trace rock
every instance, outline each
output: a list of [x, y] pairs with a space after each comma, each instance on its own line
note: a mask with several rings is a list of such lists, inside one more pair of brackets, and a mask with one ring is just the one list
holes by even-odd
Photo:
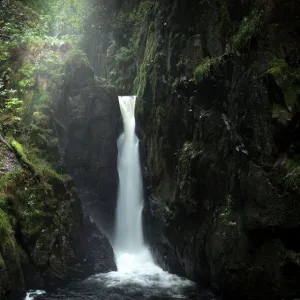
[[[299, 7], [298, 3], [291, 1], [224, 1], [220, 4], [215, 1], [195, 1], [189, 2], [178, 0], [170, 5], [159, 1], [142, 16], [145, 26], [132, 20], [132, 30], [124, 25], [122, 32], [128, 36], [133, 45], [112, 32], [115, 41], [109, 40], [113, 45], [108, 54], [112, 57], [122, 47], [133, 48], [137, 56], [136, 79], [131, 84], [133, 91], [137, 91], [137, 108], [136, 113], [146, 187], [143, 215], [146, 238], [157, 262], [166, 269], [194, 280], [205, 286], [213, 287], [219, 294], [229, 299], [284, 299], [296, 297], [299, 293], [297, 286], [290, 276], [294, 272], [298, 274], [299, 243], [295, 239], [299, 225], [300, 208], [299, 204], [298, 147], [297, 116], [290, 117], [289, 108], [298, 95], [299, 85], [291, 86], [284, 78], [290, 74], [298, 74], [299, 60], [295, 50], [299, 48], [299, 25], [295, 20]], [[131, 9], [122, 4], [116, 14], [120, 16], [131, 16], [134, 7], [138, 10], [140, 4], [131, 3]], [[196, 85], [193, 79], [195, 68], [200, 64], [202, 72]], [[116, 74], [116, 67], [106, 64], [107, 71]], [[134, 34], [135, 24], [139, 24], [138, 37]]]
[[11, 290], [11, 283], [9, 279], [6, 267], [2, 258], [3, 257], [0, 257], [1, 261], [0, 272], [0, 295], [1, 299], [2, 299], [6, 300], [8, 292], [7, 291]]
[[[99, 228], [109, 236], [113, 234], [114, 215], [118, 180], [117, 169], [117, 148], [116, 141], [119, 133], [120, 123], [120, 113], [117, 95], [113, 92], [113, 88], [108, 85], [106, 81], [98, 78], [89, 77], [85, 85], [78, 85], [70, 79], [63, 86], [63, 91], [56, 101], [53, 108], [53, 126], [58, 129], [59, 149], [62, 165], [72, 177], [77, 188], [85, 211], [99, 226]], [[85, 61], [81, 64], [77, 61], [75, 65], [77, 67], [72, 66], [73, 74], [81, 74], [82, 65], [86, 68]]]

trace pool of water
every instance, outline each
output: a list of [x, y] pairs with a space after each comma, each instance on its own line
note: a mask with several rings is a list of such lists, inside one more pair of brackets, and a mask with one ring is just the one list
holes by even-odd
[[148, 256], [149, 254], [146, 249], [145, 252], [135, 255], [124, 253], [119, 253], [117, 263], [119, 267], [117, 271], [95, 275], [83, 281], [70, 283], [69, 285], [48, 292], [38, 291], [32, 291], [27, 294], [26, 300], [58, 300], [62, 299], [67, 300], [105, 300], [154, 299], [158, 300], [177, 299], [214, 300], [216, 299], [212, 293], [208, 291], [200, 291], [196, 284], [189, 280], [167, 272], [163, 270], [152, 262]]

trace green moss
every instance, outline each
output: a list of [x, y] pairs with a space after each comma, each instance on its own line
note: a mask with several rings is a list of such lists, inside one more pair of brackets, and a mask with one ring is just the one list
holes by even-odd
[[13, 231], [7, 215], [1, 208], [0, 210], [0, 244], [3, 250], [3, 248], [5, 248], [8, 243], [14, 245]]
[[132, 61], [134, 57], [133, 56], [133, 52], [132, 50], [125, 47], [122, 47], [117, 51], [116, 56], [116, 60], [119, 62], [126, 62], [124, 63]]
[[285, 71], [288, 69], [288, 65], [285, 60], [286, 59], [280, 58], [275, 58], [271, 61], [270, 65], [270, 69], [268, 69], [267, 73], [273, 75], [277, 80], [280, 76], [284, 75]]
[[192, 143], [194, 142], [186, 141], [183, 146], [177, 154], [179, 159], [178, 168], [178, 184], [180, 192], [180, 196], [183, 201], [187, 201], [190, 195], [191, 191], [192, 184], [194, 183], [195, 179], [196, 178], [192, 178], [191, 169], [192, 171], [192, 162], [195, 158], [199, 156], [201, 152], [200, 147], [201, 146], [196, 143]]
[[138, 49], [138, 47], [141, 35], [141, 32], [143, 29], [147, 19], [151, 14], [155, 3], [150, 0], [141, 0], [138, 5], [133, 5], [133, 6], [129, 3], [125, 3], [122, 8], [118, 13], [116, 21], [113, 26], [114, 26], [116, 32], [124, 33], [125, 34], [131, 36], [131, 43], [134, 49]]
[[7, 173], [3, 176], [0, 179], [0, 191], [2, 191], [8, 193], [9, 193], [9, 191], [14, 189], [19, 182], [22, 177], [23, 177], [24, 173], [24, 172], [21, 168]]
[[79, 49], [75, 49], [71, 51], [70, 51], [67, 56], [64, 63], [66, 67], [69, 66], [70, 66], [73, 68], [77, 66], [85, 65], [89, 67], [90, 67], [90, 65], [87, 54], [81, 50]]
[[26, 58], [23, 63], [22, 67], [19, 69], [17, 75], [16, 73], [15, 79], [17, 83], [17, 85], [21, 92], [25, 92], [27, 89], [32, 88], [33, 88], [35, 83], [35, 79], [34, 75], [36, 68], [35, 70], [35, 65], [27, 58]]
[[234, 35], [232, 39], [231, 46], [233, 52], [235, 52], [239, 51], [248, 45], [252, 38], [256, 36], [260, 33], [262, 29], [264, 24], [263, 21], [263, 4], [261, 0], [257, 1], [254, 8], [250, 14], [251, 15], [249, 15], [243, 19], [237, 31]]
[[35, 111], [37, 112], [34, 112], [32, 116], [32, 120], [36, 126], [43, 127], [47, 127], [47, 126], [49, 123], [49, 117], [45, 115], [45, 114], [40, 111]]
[[23, 146], [15, 140], [11, 138], [10, 143], [12, 147], [20, 158], [29, 168], [33, 173], [37, 175], [46, 183], [49, 179], [53, 178], [63, 182], [66, 178], [66, 175], [62, 175], [57, 173], [56, 171], [52, 169], [49, 163], [42, 159], [39, 159], [34, 150], [34, 149], [23, 148]]
[[[144, 52], [143, 60], [140, 65], [138, 72], [137, 81], [136, 79], [135, 84], [138, 88], [137, 93], [137, 99], [136, 110], [137, 114], [142, 114], [143, 110], [143, 105], [147, 80], [150, 80], [149, 76], [150, 70], [150, 69], [154, 67], [153, 62], [155, 58], [158, 41], [154, 31], [153, 31], [149, 29], [148, 31], [148, 35], [146, 44]], [[152, 74], [151, 79], [155, 81], [155, 75]], [[155, 84], [151, 85], [155, 87]]]
[[289, 159], [286, 164], [287, 175], [284, 178], [285, 184], [286, 182], [287, 187], [293, 190], [299, 190], [300, 188], [300, 166], [299, 162], [300, 162], [298, 159]]
[[216, 67], [220, 63], [220, 59], [218, 58], [208, 58], [204, 60], [204, 62], [197, 67], [194, 72], [194, 78], [196, 82], [196, 83], [200, 83], [203, 79], [206, 79], [209, 75], [211, 71], [212, 68]]
[[285, 102], [291, 109], [295, 109], [299, 110], [300, 108], [297, 100], [300, 90], [300, 70], [296, 68], [291, 68], [287, 63], [285, 59], [281, 57], [274, 57], [270, 62], [270, 67], [267, 71], [267, 75], [268, 74], [272, 75], [281, 89], [284, 95]]

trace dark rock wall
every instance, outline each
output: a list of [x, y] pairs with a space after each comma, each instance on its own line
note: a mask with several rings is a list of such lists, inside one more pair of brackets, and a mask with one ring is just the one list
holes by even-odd
[[[42, 126], [34, 118], [30, 124], [40, 130], [31, 133], [29, 142], [22, 135], [17, 137], [24, 142], [23, 146], [16, 141], [1, 135], [0, 148], [1, 163], [0, 174], [0, 275], [0, 299], [20, 299], [27, 290], [52, 288], [77, 278], [83, 279], [92, 274], [116, 270], [113, 251], [108, 239], [112, 234], [118, 178], [116, 161], [117, 157], [116, 140], [118, 134], [119, 110], [116, 97], [111, 86], [104, 80], [96, 78], [83, 53], [75, 50], [61, 67], [62, 81], [54, 83], [55, 89], [51, 90], [52, 100], [39, 114], [45, 122]], [[73, 178], [67, 175], [59, 175], [69, 173]]]
[[[81, 278], [92, 272], [90, 267], [86, 263], [93, 264], [95, 260], [84, 247], [91, 235], [90, 231], [85, 237], [82, 233], [83, 217], [81, 206], [72, 182], [64, 182], [54, 177], [43, 177], [39, 179], [29, 172], [25, 165], [21, 164], [14, 152], [5, 145], [1, 144], [0, 151], [3, 164], [1, 171], [1, 185], [5, 190], [5, 195], [1, 194], [1, 229], [0, 266], [1, 272], [0, 291], [1, 299], [18, 299], [23, 296], [26, 290], [32, 288], [49, 288], [67, 281], [74, 277]], [[47, 182], [47, 187], [43, 185]]]
[[[137, 117], [141, 139], [145, 170], [146, 200], [144, 215], [146, 236], [158, 262], [167, 269], [184, 275], [205, 285], [210, 285], [229, 299], [291, 299], [299, 294], [299, 245], [297, 237], [300, 216], [298, 164], [299, 150], [298, 111], [299, 75], [299, 4], [294, 1], [178, 1], [122, 1], [114, 17], [114, 24], [106, 52], [108, 79], [116, 84], [119, 93], [138, 93]], [[132, 75], [124, 79], [123, 73]]]
[[117, 146], [116, 142], [120, 129], [120, 114], [117, 95], [114, 92], [113, 88], [109, 86], [105, 80], [94, 76], [92, 68], [78, 58], [77, 62], [70, 67], [66, 67], [65, 79], [62, 91], [54, 104], [52, 111], [53, 116], [52, 121], [52, 125], [56, 132], [59, 140], [59, 149], [62, 167], [71, 175], [77, 188], [86, 214], [90, 216], [98, 226], [107, 236], [111, 238], [113, 233], [114, 216], [117, 193], [118, 178], [117, 169]]

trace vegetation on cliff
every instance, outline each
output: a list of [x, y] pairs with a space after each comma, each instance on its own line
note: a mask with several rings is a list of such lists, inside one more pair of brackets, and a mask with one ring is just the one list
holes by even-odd
[[[0, 268], [9, 271], [6, 265], [8, 250], [12, 252], [16, 269], [23, 263], [17, 244], [25, 251], [27, 259], [34, 260], [34, 265], [43, 268], [41, 278], [48, 278], [47, 266], [54, 244], [62, 244], [61, 235], [56, 233], [57, 227], [64, 227], [63, 232], [71, 230], [68, 226], [70, 204], [76, 201], [67, 177], [53, 168], [59, 141], [49, 123], [54, 120], [52, 105], [53, 99], [59, 95], [63, 86], [72, 101], [80, 106], [82, 99], [71, 95], [67, 87], [85, 85], [89, 100], [94, 98], [95, 89], [114, 85], [119, 94], [136, 93], [138, 97], [136, 110], [143, 150], [149, 170], [152, 197], [147, 200], [145, 214], [151, 221], [159, 219], [161, 236], [156, 241], [150, 227], [148, 237], [157, 255], [157, 260], [166, 266], [177, 265], [176, 271], [210, 286], [229, 298], [250, 299], [288, 299], [298, 296], [300, 292], [297, 280], [291, 274], [300, 274], [299, 243], [295, 238], [299, 225], [299, 191], [300, 186], [299, 153], [299, 92], [300, 88], [299, 21], [300, 11], [298, 2], [277, 0], [211, 1], [120, 1], [12, 1], [4, 0], [0, 16], [0, 90], [1, 128], [0, 231], [1, 245]], [[93, 127], [94, 123], [76, 121], [78, 128]], [[55, 121], [61, 131], [65, 130], [63, 123]], [[106, 78], [94, 80], [94, 72]], [[82, 138], [84, 130], [77, 130], [78, 136]], [[47, 224], [53, 224], [50, 230], [45, 229]], [[67, 265], [69, 256], [62, 262]], [[70, 90], [78, 96], [75, 88]], [[23, 280], [20, 274], [18, 285]]]
[[1, 2], [0, 19], [0, 135], [1, 139], [0, 146], [1, 167], [0, 172], [0, 235], [1, 271], [3, 275], [0, 285], [0, 296], [2, 300], [13, 291], [17, 297], [29, 288], [49, 286], [60, 283], [73, 275], [82, 273], [81, 257], [77, 255], [73, 241], [79, 236], [82, 223], [82, 215], [81, 208], [70, 177], [55, 169], [53, 165], [59, 159], [57, 134], [51, 126], [51, 105], [64, 84], [64, 72], [76, 67], [79, 57], [88, 63], [84, 54], [78, 50], [84, 31], [84, 19], [91, 12], [85, 1], [8, 1]]
[[[186, 276], [214, 286], [229, 298], [248, 299], [263, 299], [263, 294], [271, 299], [280, 299], [300, 295], [296, 281], [289, 277], [289, 266], [299, 275], [299, 263], [296, 258], [299, 254], [299, 244], [293, 240], [293, 235], [299, 228], [299, 207], [296, 200], [299, 195], [299, 171], [297, 166], [299, 153], [299, 22], [299, 4], [294, 1], [264, 1], [260, 0], [234, 1], [179, 1], [170, 4], [159, 0], [152, 3], [119, 0], [113, 15], [112, 37], [106, 40], [108, 52], [106, 71], [110, 80], [121, 83], [116, 85], [119, 93], [137, 93], [137, 117], [141, 131], [143, 148], [149, 169], [152, 195], [147, 204], [149, 223], [159, 220], [163, 239], [155, 239], [150, 227], [148, 236], [157, 254], [159, 248], [165, 255], [157, 255], [160, 262], [170, 266], [170, 260]], [[141, 5], [145, 8], [142, 14], [142, 25], [138, 22]]]

